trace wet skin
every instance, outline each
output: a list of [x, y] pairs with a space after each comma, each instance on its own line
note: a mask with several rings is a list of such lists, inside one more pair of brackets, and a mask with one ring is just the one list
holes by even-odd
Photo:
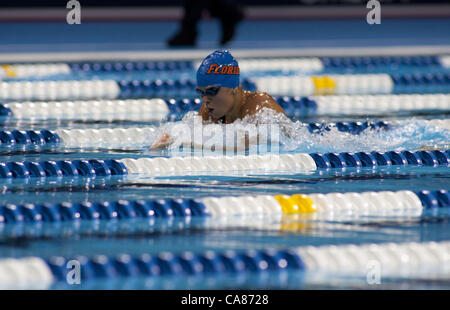
[[[248, 115], [253, 115], [261, 109], [264, 108], [268, 108], [280, 113], [286, 114], [283, 109], [271, 96], [266, 93], [258, 91], [253, 92], [244, 90], [239, 86], [239, 87], [233, 89], [231, 88], [221, 87], [218, 93], [214, 96], [203, 96], [202, 98], [203, 104], [199, 110], [199, 114], [202, 118], [204, 122], [224, 123], [227, 124], [232, 123], [237, 119], [241, 119]], [[210, 87], [199, 88], [204, 91]]]

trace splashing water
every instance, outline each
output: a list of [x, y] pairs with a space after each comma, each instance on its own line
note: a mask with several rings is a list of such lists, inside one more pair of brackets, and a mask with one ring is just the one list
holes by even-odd
[[[197, 112], [188, 112], [181, 121], [164, 123], [149, 137], [149, 141], [158, 141], [164, 133], [169, 133], [172, 137], [172, 144], [168, 147], [169, 153], [177, 150], [182, 144], [184, 148], [202, 149], [205, 145], [210, 146], [214, 144], [216, 149], [233, 149], [238, 138], [238, 145], [243, 145], [243, 137], [247, 136], [250, 146], [249, 150], [258, 146], [263, 138], [279, 145], [276, 150], [284, 153], [339, 152], [416, 150], [423, 147], [430, 148], [445, 149], [450, 147], [450, 120], [426, 121], [428, 120], [414, 119], [390, 121], [391, 126], [387, 129], [380, 128], [374, 129], [368, 128], [358, 134], [354, 134], [339, 131], [337, 127], [331, 127], [329, 131], [322, 131], [318, 133], [311, 133], [308, 129], [306, 124], [299, 121], [292, 121], [286, 116], [266, 108], [253, 115], [237, 120], [231, 124], [203, 124]], [[277, 125], [279, 129], [279, 134], [275, 134], [272, 130]], [[246, 149], [238, 146], [236, 151], [242, 151]], [[258, 149], [258, 153], [262, 154], [267, 152]]]

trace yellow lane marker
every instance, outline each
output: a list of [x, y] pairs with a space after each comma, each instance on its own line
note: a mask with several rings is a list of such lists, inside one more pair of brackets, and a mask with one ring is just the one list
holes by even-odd
[[334, 80], [330, 77], [326, 76], [313, 76], [312, 79], [315, 86], [315, 95], [331, 95], [335, 93], [336, 84]]
[[13, 67], [14, 66], [8, 65], [2, 65], [0, 66], [5, 72], [6, 77], [15, 77], [16, 75], [16, 73]]
[[302, 211], [302, 213], [309, 213], [316, 212], [316, 208], [313, 201], [307, 196], [302, 194], [296, 194], [291, 196], [291, 200], [295, 201]]
[[284, 213], [289, 214], [295, 214], [302, 213], [302, 214], [315, 212], [316, 209], [312, 200], [305, 195], [297, 194], [292, 196], [284, 195], [278, 195], [274, 197], [280, 205]]

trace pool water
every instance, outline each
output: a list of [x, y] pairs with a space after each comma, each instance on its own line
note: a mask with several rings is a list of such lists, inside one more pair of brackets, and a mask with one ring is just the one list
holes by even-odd
[[[250, 71], [243, 75], [251, 88], [258, 78], [308, 77], [315, 75], [387, 74], [398, 80], [392, 88], [392, 94], [439, 94], [443, 96], [441, 108], [402, 110], [376, 109], [333, 112], [311, 109], [286, 108], [287, 118], [262, 111], [257, 117], [262, 124], [278, 124], [275, 120], [281, 120], [288, 135], [277, 136], [275, 149], [255, 152], [259, 155], [344, 153], [439, 150], [446, 156], [444, 163], [426, 164], [396, 164], [308, 170], [302, 169], [237, 169], [230, 171], [211, 170], [207, 173], [139, 174], [76, 176], [0, 177], [0, 258], [37, 257], [57, 265], [72, 259], [82, 262], [81, 284], [70, 284], [61, 277], [46, 284], [43, 288], [54, 289], [237, 289], [449, 289], [448, 266], [439, 266], [445, 271], [439, 277], [425, 258], [419, 257], [416, 266], [408, 260], [403, 264], [425, 270], [420, 273], [384, 273], [375, 285], [369, 280], [370, 266], [359, 272], [339, 272], [331, 266], [339, 260], [326, 262], [331, 268], [313, 270], [306, 268], [263, 267], [271, 259], [257, 261], [249, 252], [270, 251], [291, 251], [298, 248], [336, 246], [336, 251], [351, 243], [357, 248], [370, 244], [438, 243], [450, 240], [450, 204], [442, 207], [448, 194], [433, 206], [397, 213], [330, 212], [320, 216], [313, 213], [235, 214], [216, 216], [117, 216], [112, 219], [66, 218], [60, 221], [20, 219], [9, 214], [11, 206], [72, 204], [125, 201], [216, 198], [234, 196], [354, 193], [393, 191], [432, 192], [450, 189], [449, 151], [450, 139], [450, 103], [448, 99], [450, 70], [436, 62], [437, 55], [423, 58], [374, 59], [372, 65], [356, 65], [366, 60], [321, 58], [332, 63], [319, 72], [278, 69]], [[188, 108], [160, 121], [145, 116], [138, 120], [126, 112], [99, 119], [93, 115], [53, 117], [45, 114], [22, 118], [13, 114], [0, 116], [1, 132], [47, 130], [60, 133], [64, 130], [74, 133], [71, 142], [50, 143], [9, 143], [5, 135], [1, 136], [0, 163], [25, 162], [159, 158], [220, 155], [220, 152], [205, 153], [198, 149], [171, 147], [161, 150], [149, 151], [150, 147], [162, 133], [169, 132], [181, 124], [193, 130], [197, 106]], [[183, 67], [175, 70], [163, 66], [157, 70], [104, 70], [96, 70], [103, 62], [90, 62], [85, 67], [71, 63], [73, 69], [69, 74], [35, 75], [5, 79], [6, 83], [16, 81], [24, 82], [106, 80], [122, 81], [120, 99], [160, 97], [166, 99], [195, 98], [195, 92], [183, 83], [182, 88], [166, 87], [161, 91], [155, 86], [151, 91], [134, 86], [145, 80], [163, 83], [168, 81], [195, 80], [195, 62], [174, 60], [170, 63]], [[202, 269], [195, 269], [191, 253], [214, 253], [218, 255], [235, 255], [245, 253], [245, 266], [232, 272], [204, 272], [207, 264], [202, 260]], [[144, 136], [111, 140], [79, 139], [75, 136], [91, 129], [103, 130], [109, 128], [111, 136], [123, 129], [144, 128], [148, 131]], [[145, 276], [129, 259], [147, 254], [158, 257], [161, 270]], [[235, 134], [250, 122], [243, 120], [231, 125], [203, 125], [203, 134], [207, 136], [219, 127]], [[104, 258], [117, 257], [111, 272], [98, 276], [98, 266], [108, 266]], [[176, 269], [174, 255], [186, 255], [176, 263], [182, 262], [183, 272]], [[368, 128], [354, 131], [348, 127], [353, 121]], [[26, 99], [3, 99], [2, 104], [17, 102], [28, 104]], [[249, 155], [250, 149], [233, 152], [230, 156]], [[217, 149], [227, 148], [227, 139], [216, 142]], [[181, 132], [179, 139], [190, 140], [190, 132]], [[276, 100], [297, 100], [292, 95], [287, 99], [276, 93]], [[258, 135], [254, 128], [247, 132], [251, 139]], [[381, 267], [390, 266], [380, 255]], [[295, 264], [282, 254], [284, 263]], [[319, 101], [314, 95], [299, 96]], [[126, 87], [135, 93], [127, 98]], [[396, 206], [394, 200], [381, 207]], [[351, 266], [353, 260], [338, 263]], [[137, 68], [136, 61], [127, 61]]]

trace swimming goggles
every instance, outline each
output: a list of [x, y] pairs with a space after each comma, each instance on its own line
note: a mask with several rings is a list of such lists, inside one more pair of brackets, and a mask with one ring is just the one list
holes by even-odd
[[216, 96], [219, 91], [221, 87], [222, 86], [213, 86], [215, 87], [211, 87], [204, 90], [198, 89], [200, 88], [196, 88], [197, 93], [202, 97], [205, 96], [209, 96], [213, 97]]

